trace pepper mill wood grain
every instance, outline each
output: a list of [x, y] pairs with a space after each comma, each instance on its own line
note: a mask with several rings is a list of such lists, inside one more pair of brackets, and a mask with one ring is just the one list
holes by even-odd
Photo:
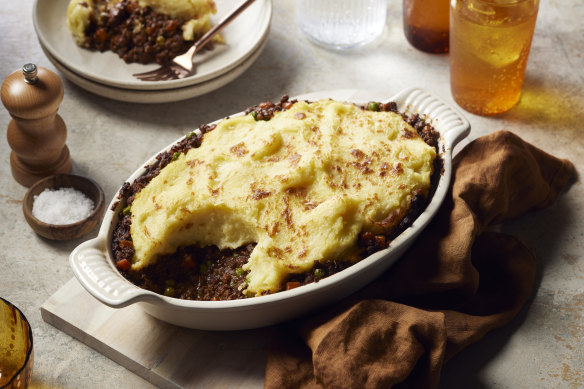
[[64, 95], [63, 85], [59, 77], [52, 71], [32, 64], [25, 64], [23, 68], [12, 73], [4, 81], [1, 88], [1, 98], [2, 102], [13, 118], [7, 128], [7, 139], [12, 151], [10, 157], [12, 174], [16, 181], [25, 186], [30, 186], [42, 178], [59, 173], [69, 173], [71, 169], [71, 162], [69, 150], [66, 145], [67, 130], [64, 121], [57, 113]]

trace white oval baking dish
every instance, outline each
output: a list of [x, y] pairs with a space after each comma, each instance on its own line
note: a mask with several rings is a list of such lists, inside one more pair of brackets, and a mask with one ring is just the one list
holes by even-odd
[[[364, 104], [371, 100], [396, 102], [400, 111], [423, 114], [440, 133], [439, 150], [444, 162], [443, 171], [433, 198], [425, 210], [409, 228], [392, 241], [388, 248], [375, 253], [352, 266], [340, 272], [319, 281], [290, 290], [259, 297], [228, 301], [193, 301], [167, 297], [139, 288], [125, 279], [116, 269], [112, 259], [110, 242], [119, 211], [110, 210], [118, 199], [114, 196], [105, 215], [97, 237], [81, 244], [70, 254], [70, 263], [75, 275], [83, 287], [98, 300], [111, 307], [119, 308], [138, 303], [146, 312], [159, 319], [179, 326], [207, 330], [239, 330], [265, 326], [288, 320], [344, 298], [373, 280], [392, 265], [409, 247], [428, 224], [438, 210], [446, 195], [450, 184], [452, 168], [452, 150], [457, 143], [470, 133], [470, 124], [459, 112], [439, 99], [420, 89], [412, 88], [403, 91], [388, 99], [379, 99], [365, 91], [345, 90], [313, 93], [295, 97], [299, 99], [315, 100], [325, 98]], [[145, 172], [143, 167], [134, 172], [127, 181], [132, 182]], [[144, 166], [155, 160], [156, 153]], [[161, 151], [169, 149], [174, 143]]]

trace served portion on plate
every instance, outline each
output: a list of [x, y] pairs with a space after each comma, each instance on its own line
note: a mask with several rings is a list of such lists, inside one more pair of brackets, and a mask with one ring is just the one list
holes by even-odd
[[[187, 51], [190, 46], [211, 28], [210, 15], [217, 13], [214, 0], [70, 0], [67, 10], [67, 25], [76, 43], [81, 47], [102, 52], [108, 50], [114, 52], [127, 63], [135, 62], [144, 64], [155, 63], [162, 65], [169, 63], [173, 58]], [[225, 42], [220, 35], [215, 35], [212, 42]]]
[[113, 308], [139, 302], [149, 314], [171, 323], [194, 328], [219, 330], [253, 328], [285, 320], [345, 296], [366, 284], [386, 269], [410, 246], [437, 211], [448, 189], [451, 171], [451, 148], [469, 132], [469, 125], [458, 112], [424, 92], [413, 88], [384, 101], [363, 98], [361, 93], [330, 92], [310, 96], [310, 102], [285, 99], [276, 104], [264, 103], [200, 128], [165, 148], [128, 179], [111, 203], [98, 237], [77, 247], [69, 258], [75, 274], [88, 292]]
[[[220, 32], [226, 43], [215, 45], [214, 49], [196, 55], [194, 61], [197, 71], [193, 76], [182, 79], [146, 83], [135, 78], [133, 74], [153, 70], [161, 65], [155, 64], [127, 63], [115, 53], [110, 51], [100, 52], [83, 48], [78, 45], [67, 25], [67, 10], [71, 0], [36, 0], [33, 12], [33, 20], [36, 33], [43, 50], [49, 54], [52, 59], [71, 72], [92, 82], [120, 89], [147, 91], [179, 89], [209, 82], [223, 76], [227, 77], [230, 73], [256, 54], [266, 41], [270, 25], [272, 10], [271, 0], [257, 0], [242, 14]], [[215, 0], [217, 13], [209, 15], [210, 25], [215, 24], [240, 4], [240, 0]], [[146, 0], [150, 3], [162, 3], [164, 0]], [[163, 40], [156, 35], [156, 39], [163, 44]], [[136, 29], [147, 28], [149, 26], [140, 26]], [[165, 44], [167, 37], [163, 37]]]
[[398, 112], [396, 103], [371, 102], [363, 106], [326, 99], [313, 102], [292, 100], [285, 96], [277, 103], [263, 102], [238, 115], [224, 119], [211, 126], [203, 125], [156, 158], [156, 162], [146, 167], [146, 173], [131, 183], [125, 183], [119, 196], [126, 205], [120, 213], [112, 244], [116, 264], [124, 276], [140, 287], [172, 297], [195, 300], [227, 300], [259, 296], [290, 289], [325, 278], [388, 246], [393, 238], [410, 225], [425, 207], [435, 188], [442, 169], [437, 149], [439, 134], [418, 115], [409, 116]]

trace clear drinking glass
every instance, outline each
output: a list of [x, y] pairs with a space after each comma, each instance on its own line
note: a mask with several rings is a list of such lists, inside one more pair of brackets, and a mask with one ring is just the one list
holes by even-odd
[[519, 101], [539, 6], [539, 0], [451, 0], [450, 17], [450, 83], [454, 100], [465, 110], [480, 115], [495, 115], [508, 111]]
[[330, 48], [345, 49], [363, 45], [372, 41], [381, 35], [386, 22], [387, 0], [296, 0], [296, 13], [299, 26], [309, 39], [318, 44]]

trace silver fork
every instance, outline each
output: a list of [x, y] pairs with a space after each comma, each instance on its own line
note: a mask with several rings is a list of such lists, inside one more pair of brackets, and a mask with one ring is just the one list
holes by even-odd
[[212, 28], [190, 47], [188, 51], [183, 54], [176, 57], [168, 64], [154, 70], [147, 72], [132, 74], [141, 81], [158, 81], [180, 79], [193, 75], [195, 71], [194, 65], [192, 60], [195, 54], [199, 51], [220, 31], [233, 20], [250, 5], [256, 0], [246, 0], [239, 6]]

